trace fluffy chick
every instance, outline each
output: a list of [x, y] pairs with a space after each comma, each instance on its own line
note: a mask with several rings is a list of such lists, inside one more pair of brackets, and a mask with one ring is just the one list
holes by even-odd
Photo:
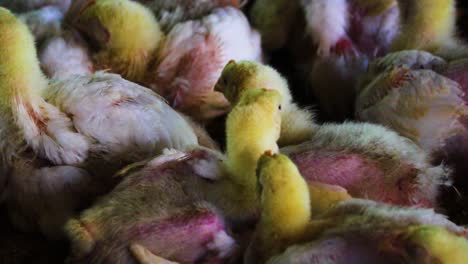
[[363, 1], [337, 0], [330, 1], [326, 0], [302, 0], [301, 4], [306, 17], [308, 31], [317, 47], [317, 57], [310, 62], [307, 79], [312, 92], [318, 100], [320, 108], [327, 119], [343, 121], [352, 117], [354, 101], [356, 94], [355, 87], [358, 76], [365, 72], [370, 60], [387, 52], [392, 40], [398, 31], [399, 11], [395, 0]]
[[310, 223], [307, 236], [311, 237], [310, 242], [295, 245], [288, 248], [284, 253], [270, 259], [267, 263], [353, 263], [463, 263], [467, 256], [468, 242], [465, 229], [456, 225], [449, 221], [442, 215], [437, 214], [430, 210], [410, 208], [401, 208], [358, 199], [351, 200], [341, 203], [326, 213], [319, 216]]
[[65, 227], [67, 235], [72, 243], [72, 251], [69, 259], [70, 263], [138, 263], [130, 253], [134, 253], [141, 264], [141, 256], [139, 248], [134, 246], [135, 243], [154, 258], [160, 257], [181, 263], [204, 263], [221, 262], [230, 256], [235, 248], [235, 242], [229, 234], [222, 216], [215, 208], [205, 201], [192, 183], [201, 179], [192, 171], [197, 168], [191, 164], [202, 154], [195, 151], [187, 154], [180, 152], [169, 153], [149, 161], [128, 168], [119, 175], [124, 179], [113, 191], [101, 199], [90, 208], [86, 210], [77, 218], [70, 220]]
[[298, 167], [302, 175], [309, 181], [341, 186], [347, 190], [351, 196], [399, 205], [412, 206], [433, 207], [437, 206], [436, 200], [442, 186], [450, 185], [450, 170], [444, 165], [435, 166], [431, 164], [429, 155], [414, 143], [390, 130], [378, 125], [362, 123], [346, 123], [342, 124], [326, 124], [318, 127], [309, 141], [297, 145], [281, 148], [280, 152], [289, 156]]
[[292, 161], [284, 155], [267, 152], [259, 159], [257, 171], [258, 185], [260, 190], [261, 212], [260, 218], [257, 224], [254, 236], [245, 257], [245, 263], [263, 263], [270, 257], [280, 253], [289, 245], [297, 241], [304, 233], [306, 227], [311, 220], [311, 214], [309, 190], [305, 181]]
[[200, 19], [177, 24], [169, 33], [158, 53], [155, 67], [148, 73], [147, 85], [166, 98], [176, 108], [200, 120], [207, 120], [226, 113], [229, 108], [229, 104], [221, 93], [213, 91], [216, 82], [220, 76], [224, 66], [231, 60], [248, 60], [261, 61], [262, 55], [259, 34], [251, 28], [246, 18], [241, 11], [231, 7], [215, 9], [211, 14]]
[[93, 199], [96, 189], [103, 191], [112, 186], [113, 180], [109, 178], [120, 166], [160, 153], [165, 147], [184, 148], [197, 144], [197, 137], [186, 121], [152, 91], [124, 80], [120, 76], [104, 73], [87, 76], [78, 76], [64, 80], [50, 80], [44, 77], [40, 69], [33, 37], [26, 26], [8, 10], [0, 7], [0, 47], [0, 108], [1, 114], [0, 142], [2, 167], [8, 171], [8, 182], [6, 200], [10, 215], [14, 219], [14, 223], [26, 230], [40, 231], [52, 236], [60, 236], [63, 221], [87, 203], [86, 199]]
[[247, 90], [260, 87], [265, 87], [268, 89], [276, 90], [282, 95], [281, 124], [281, 135], [278, 144], [282, 146], [297, 144], [309, 140], [316, 126], [313, 119], [313, 114], [309, 111], [301, 108], [294, 103], [287, 82], [276, 70], [269, 66], [253, 61], [230, 61], [224, 68], [221, 76], [215, 86], [215, 90], [222, 93], [232, 105], [236, 104], [243, 93]]
[[[79, 219], [69, 220], [66, 229], [72, 243], [72, 260], [76, 262], [97, 263], [107, 260], [114, 262], [127, 260], [131, 257], [127, 247], [132, 243], [138, 243], [154, 254], [171, 260], [191, 263], [225, 258], [232, 250], [233, 244], [226, 232], [221, 216], [206, 201], [215, 205], [228, 220], [255, 217], [257, 212], [255, 172], [259, 158], [266, 149], [277, 149], [275, 143], [279, 135], [279, 122], [276, 129], [261, 132], [262, 127], [270, 127], [279, 121], [279, 113], [280, 95], [275, 91], [254, 89], [245, 93], [239, 104], [235, 107], [228, 117], [227, 134], [228, 147], [225, 159], [218, 153], [204, 149], [197, 149], [185, 152], [174, 151], [166, 151], [163, 156], [129, 166], [117, 174], [125, 179], [108, 195], [91, 208], [82, 213]], [[240, 126], [245, 126], [250, 133], [248, 138], [246, 132], [238, 134]], [[98, 250], [101, 246], [107, 250]]]
[[468, 106], [463, 98], [464, 94], [458, 83], [436, 72], [448, 68], [448, 64], [445, 60], [426, 52], [413, 50], [393, 53], [377, 60], [372, 63], [367, 78], [369, 83], [363, 84], [356, 102], [356, 115], [359, 120], [382, 124], [393, 129], [406, 137], [411, 139], [431, 154], [443, 147], [447, 139], [465, 130], [462, 120], [463, 116], [468, 114]]
[[[226, 121], [227, 153], [226, 166], [227, 170], [233, 177], [233, 182], [240, 187], [225, 193], [232, 199], [238, 199], [237, 205], [230, 209], [234, 211], [234, 215], [242, 215], [242, 208], [254, 208], [249, 212], [257, 210], [256, 183], [255, 169], [257, 168], [257, 162], [260, 157], [266, 150], [270, 150], [274, 152], [278, 151], [277, 141], [280, 133], [281, 120], [279, 108], [281, 107], [281, 95], [276, 91], [272, 91], [264, 89], [254, 89], [245, 93], [239, 102], [230, 113]], [[239, 189], [242, 190], [242, 195], [239, 194]]]
[[113, 72], [120, 74], [125, 78], [131, 81], [142, 82], [150, 62], [154, 59], [155, 52], [164, 36], [157, 21], [151, 11], [142, 5], [133, 1], [127, 0], [81, 0], [74, 1], [67, 16], [67, 20], [76, 28], [92, 40], [99, 50], [94, 56], [95, 69], [108, 69]]
[[[461, 200], [459, 192], [463, 193], [467, 191], [465, 176], [468, 172], [468, 167], [465, 161], [468, 151], [468, 98], [466, 94], [468, 90], [468, 83], [465, 76], [467, 67], [466, 59], [461, 59], [450, 62], [424, 51], [416, 50], [409, 50], [392, 53], [373, 62], [361, 85], [361, 90], [356, 102], [356, 118], [364, 121], [383, 124], [415, 142], [429, 154], [434, 162], [443, 162], [454, 169], [454, 187], [448, 204], [450, 215], [459, 219], [460, 208], [465, 206]], [[459, 205], [453, 206], [455, 201], [460, 201]]]
[[[310, 196], [306, 183], [293, 163], [284, 155], [274, 155], [268, 158], [268, 154], [260, 159], [258, 170], [262, 209], [261, 218], [256, 228], [254, 237], [245, 256], [246, 263], [321, 263], [327, 260], [331, 263], [378, 263], [399, 263], [404, 260], [414, 263], [427, 263], [423, 260], [435, 259], [443, 262], [465, 258], [468, 241], [464, 238], [465, 230], [449, 221], [444, 216], [435, 214], [433, 210], [397, 207], [365, 200], [345, 198], [337, 201], [324, 211], [311, 215]], [[438, 239], [448, 242], [445, 247], [437, 248], [434, 243]], [[413, 255], [414, 248], [423, 248], [422, 254]], [[321, 194], [335, 196], [334, 192]], [[284, 199], [284, 194], [288, 194], [288, 199]]]

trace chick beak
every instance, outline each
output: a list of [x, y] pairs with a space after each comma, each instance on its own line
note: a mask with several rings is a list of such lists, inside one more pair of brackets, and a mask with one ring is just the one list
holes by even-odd
[[264, 152], [264, 155], [271, 157], [274, 157], [275, 155], [275, 154], [272, 150], [268, 150]]

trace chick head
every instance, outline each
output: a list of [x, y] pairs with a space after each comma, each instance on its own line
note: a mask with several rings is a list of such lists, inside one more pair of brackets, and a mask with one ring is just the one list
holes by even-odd
[[228, 168], [235, 177], [237, 182], [249, 188], [254, 191], [256, 186], [255, 171], [258, 160], [263, 153], [267, 150], [279, 151], [276, 142], [280, 136], [281, 118], [280, 114], [281, 106], [281, 97], [278, 91], [263, 89], [252, 89], [245, 92], [242, 96], [239, 102], [228, 115], [226, 123], [227, 139], [227, 162]]
[[222, 73], [215, 86], [215, 90], [222, 93], [231, 104], [236, 104], [239, 100], [244, 92], [249, 89], [265, 87], [265, 88], [278, 91], [282, 97], [282, 103], [283, 109], [287, 109], [292, 102], [292, 97], [286, 80], [273, 68], [254, 61], [243, 60], [238, 62], [230, 61], [224, 68]]
[[100, 51], [95, 55], [95, 62], [98, 68], [104, 69], [109, 68], [114, 72], [116, 72], [128, 79], [134, 81], [141, 81], [143, 78], [149, 63], [158, 47], [164, 35], [159, 25], [152, 12], [143, 5], [133, 1], [125, 0], [79, 0], [74, 2], [67, 17], [77, 29], [83, 32], [97, 47]]

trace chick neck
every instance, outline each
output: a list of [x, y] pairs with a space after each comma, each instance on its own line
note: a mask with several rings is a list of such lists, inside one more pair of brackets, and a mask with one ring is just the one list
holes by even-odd
[[281, 123], [279, 113], [272, 113], [269, 108], [262, 108], [255, 104], [242, 107], [235, 107], [228, 116], [226, 127], [227, 137], [227, 159], [225, 164], [233, 182], [241, 186], [246, 189], [248, 193], [255, 195], [256, 183], [256, 178], [255, 174], [258, 160], [266, 150], [278, 151], [278, 146], [276, 142], [279, 138], [280, 124]]
[[33, 38], [26, 25], [17, 19], [14, 15], [4, 8], [0, 8], [0, 48], [0, 106], [2, 113], [10, 113], [10, 115], [19, 115], [13, 118], [19, 122], [25, 119], [20, 116], [32, 116], [39, 119], [39, 105], [42, 100], [41, 93], [48, 85], [48, 81], [41, 71]]
[[278, 160], [272, 160], [271, 163], [276, 163], [267, 165], [270, 168], [266, 168], [267, 172], [260, 172], [260, 182], [262, 183], [261, 204], [262, 202], [261, 225], [267, 225], [270, 230], [282, 236], [293, 236], [300, 235], [305, 227], [311, 221], [311, 211], [309, 191], [307, 184], [295, 165], [286, 156], [280, 155]]
[[400, 14], [402, 27], [399, 35], [394, 41], [392, 45], [392, 50], [395, 51], [411, 49], [418, 49], [432, 52], [436, 51], [449, 42], [454, 41], [454, 37], [456, 28], [455, 1], [451, 0], [399, 0]]
[[311, 220], [311, 211], [309, 191], [307, 184], [292, 161], [284, 155], [277, 154], [270, 157], [266, 155], [259, 160], [258, 176], [261, 187], [261, 216], [257, 227], [259, 238], [263, 241], [260, 244], [267, 247], [267, 252], [278, 253], [291, 243], [299, 242]]

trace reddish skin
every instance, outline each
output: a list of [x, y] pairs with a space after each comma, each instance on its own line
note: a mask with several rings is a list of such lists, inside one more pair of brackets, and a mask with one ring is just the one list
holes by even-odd
[[[325, 152], [321, 151], [317, 152], [312, 150], [307, 152], [295, 153], [289, 155], [290, 157], [298, 167], [301, 173], [307, 181], [315, 181], [328, 184], [340, 186], [348, 190], [351, 196], [358, 198], [365, 198], [377, 201], [398, 205], [428, 207], [433, 207], [434, 205], [430, 200], [424, 200], [412, 201], [412, 197], [416, 190], [414, 182], [416, 178], [417, 172], [414, 168], [406, 167], [398, 169], [399, 174], [393, 179], [384, 179], [384, 173], [376, 162], [365, 158], [357, 154], [350, 154], [339, 152]], [[402, 175], [406, 178], [396, 178]]]
[[[196, 207], [191, 202], [195, 203], [199, 199], [191, 193], [197, 191], [184, 187], [173, 192], [163, 195], [164, 199], [173, 196], [180, 201], [171, 206], [166, 206], [158, 210], [149, 206], [150, 211], [144, 211], [144, 207], [133, 209], [129, 207], [132, 203], [126, 204], [127, 200], [117, 199], [111, 199], [112, 203], [106, 203], [105, 210], [111, 210], [111, 217], [99, 218], [88, 222], [87, 218], [81, 219], [81, 225], [91, 236], [96, 238], [93, 250], [85, 256], [70, 259], [72, 263], [136, 263], [127, 247], [132, 243], [136, 243], [145, 247], [154, 254], [170, 260], [182, 263], [225, 263], [217, 254], [207, 247], [212, 242], [215, 234], [226, 229], [222, 218], [211, 209]], [[188, 153], [185, 157], [163, 163], [154, 167], [148, 167], [136, 166], [125, 174], [132, 174], [136, 171], [142, 172], [136, 177], [126, 176], [124, 182], [116, 187], [112, 192], [126, 192], [128, 201], [132, 201], [132, 192], [141, 197], [138, 192], [163, 192], [168, 178], [172, 181], [182, 182], [186, 179], [192, 177], [199, 177], [193, 170], [190, 161], [216, 158], [213, 154], [202, 150], [196, 150]], [[123, 206], [127, 207], [127, 211], [132, 210], [130, 214], [135, 216], [129, 220], [119, 215]], [[139, 203], [151, 203], [150, 200], [140, 198]], [[167, 217], [161, 217], [161, 210], [166, 212]], [[99, 204], [97, 209], [102, 209]], [[147, 188], [151, 186], [156, 188]]]
[[342, 55], [346, 53], [351, 53], [355, 48], [353, 43], [350, 39], [346, 37], [342, 37], [335, 45], [336, 46], [331, 47], [331, 51], [332, 53]]
[[[163, 222], [150, 222], [130, 227], [127, 231], [125, 237], [132, 241], [140, 243], [156, 254], [164, 254], [167, 259], [176, 259], [183, 262], [195, 262], [204, 259], [209, 259], [214, 256], [204, 255], [206, 244], [211, 242], [215, 233], [224, 229], [224, 225], [219, 216], [208, 211], [204, 212], [200, 212], [197, 216], [190, 215], [190, 217], [178, 216], [168, 219]], [[194, 240], [187, 241], [186, 236], [198, 237]], [[148, 240], [148, 237], [154, 238]], [[163, 239], [168, 237], [172, 239]]]

